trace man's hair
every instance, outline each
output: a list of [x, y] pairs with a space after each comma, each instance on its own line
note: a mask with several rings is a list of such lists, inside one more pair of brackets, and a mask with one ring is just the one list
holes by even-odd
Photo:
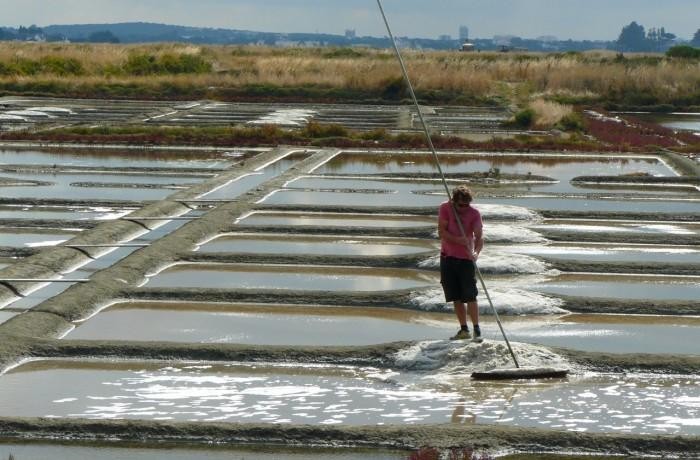
[[472, 201], [473, 197], [471, 190], [465, 185], [459, 185], [453, 189], [452, 194], [452, 201], [455, 202], [460, 201], [469, 203]]

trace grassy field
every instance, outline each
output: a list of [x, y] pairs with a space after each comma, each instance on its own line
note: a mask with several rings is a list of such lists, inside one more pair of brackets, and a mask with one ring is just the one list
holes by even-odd
[[[118, 45], [0, 42], [0, 94], [22, 94], [81, 97], [159, 99], [211, 99], [229, 101], [274, 101], [399, 103], [407, 97], [396, 59], [389, 50], [338, 48], [278, 48], [247, 46], [199, 46], [178, 44]], [[700, 110], [700, 59], [668, 58], [662, 55], [617, 55], [611, 52], [559, 53], [469, 53], [404, 50], [404, 56], [419, 98], [426, 103], [494, 105], [512, 104], [522, 107], [538, 99], [570, 105], [598, 105], [613, 109]]]

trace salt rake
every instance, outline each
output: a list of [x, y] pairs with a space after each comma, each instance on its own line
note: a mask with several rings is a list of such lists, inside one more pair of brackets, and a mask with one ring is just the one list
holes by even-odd
[[[472, 372], [471, 377], [477, 380], [502, 380], [565, 377], [568, 373], [568, 369], [560, 369], [545, 367], [521, 367], [513, 350], [503, 327], [496, 309], [492, 301], [480, 270], [475, 261], [475, 271], [479, 280], [514, 363], [516, 368], [495, 369], [484, 371]], [[448, 199], [451, 203], [455, 218], [462, 236], [467, 236], [454, 204], [451, 199], [451, 194], [427, 125], [422, 113], [402, 57], [395, 40], [382, 5], [381, 0], [376, 0], [398, 61], [406, 84], [419, 118], [428, 144], [432, 154]]]

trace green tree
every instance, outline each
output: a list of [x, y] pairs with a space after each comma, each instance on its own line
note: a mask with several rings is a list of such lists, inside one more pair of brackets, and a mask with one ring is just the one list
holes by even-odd
[[649, 46], [644, 27], [634, 21], [623, 28], [617, 41], [620, 51], [630, 51], [634, 52], [639, 51], [649, 51]]
[[700, 58], [700, 49], [685, 45], [679, 45], [670, 48], [666, 53], [667, 56], [672, 57], [691, 59], [695, 59]]

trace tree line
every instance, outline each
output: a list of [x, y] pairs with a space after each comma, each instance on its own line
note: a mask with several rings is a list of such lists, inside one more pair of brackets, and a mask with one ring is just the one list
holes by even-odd
[[[662, 27], [645, 30], [644, 26], [634, 21], [628, 25], [623, 27], [621, 32], [617, 41], [617, 50], [623, 52], [665, 52], [678, 43], [676, 35], [667, 31]], [[700, 47], [700, 28], [695, 33], [693, 39], [685, 46]]]

